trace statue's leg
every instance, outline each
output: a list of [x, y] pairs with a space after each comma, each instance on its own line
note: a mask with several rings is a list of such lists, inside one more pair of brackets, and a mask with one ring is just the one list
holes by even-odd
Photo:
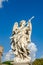
[[22, 48], [25, 54], [27, 54], [26, 49], [22, 44]]
[[23, 54], [27, 59], [31, 58], [26, 54], [25, 53]]

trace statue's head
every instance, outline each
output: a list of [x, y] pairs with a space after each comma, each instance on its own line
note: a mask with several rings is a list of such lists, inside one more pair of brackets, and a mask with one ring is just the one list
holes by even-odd
[[20, 26], [25, 26], [26, 25], [26, 21], [25, 20], [21, 20], [23, 21], [20, 21]]

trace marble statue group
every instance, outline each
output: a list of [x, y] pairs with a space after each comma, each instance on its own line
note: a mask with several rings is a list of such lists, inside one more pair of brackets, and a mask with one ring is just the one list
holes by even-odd
[[26, 62], [30, 62], [31, 61], [31, 57], [29, 55], [31, 51], [29, 50], [28, 45], [31, 44], [31, 39], [32, 27], [31, 21], [34, 17], [33, 15], [32, 19], [31, 17], [27, 23], [25, 20], [22, 20], [18, 25], [18, 22], [15, 22], [14, 27], [13, 25], [12, 36], [10, 37], [11, 41], [11, 47], [13, 51], [15, 56], [14, 61], [14, 62], [18, 63], [17, 62], [21, 63], [24, 62], [24, 63]]

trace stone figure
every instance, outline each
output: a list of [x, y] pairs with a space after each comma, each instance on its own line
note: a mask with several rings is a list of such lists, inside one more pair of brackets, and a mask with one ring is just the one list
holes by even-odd
[[2, 59], [3, 52], [3, 48], [4, 47], [0, 46], [0, 65], [2, 65], [1, 59]]
[[12, 36], [10, 37], [11, 41], [11, 47], [15, 55], [14, 62], [21, 62], [19, 63], [24, 62], [30, 62], [31, 61], [31, 57], [29, 55], [31, 51], [28, 49], [28, 45], [31, 43], [31, 39], [32, 27], [31, 20], [35, 17], [31, 17], [33, 18], [29, 19], [29, 21], [27, 22], [24, 20], [21, 21], [19, 26], [17, 22], [16, 22], [13, 27]]

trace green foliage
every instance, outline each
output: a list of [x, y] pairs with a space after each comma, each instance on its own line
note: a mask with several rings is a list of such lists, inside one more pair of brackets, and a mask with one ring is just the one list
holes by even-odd
[[36, 59], [33, 63], [32, 65], [43, 65], [43, 59]]
[[3, 64], [12, 65], [11, 62], [12, 61], [7, 61], [5, 62], [1, 63]]

